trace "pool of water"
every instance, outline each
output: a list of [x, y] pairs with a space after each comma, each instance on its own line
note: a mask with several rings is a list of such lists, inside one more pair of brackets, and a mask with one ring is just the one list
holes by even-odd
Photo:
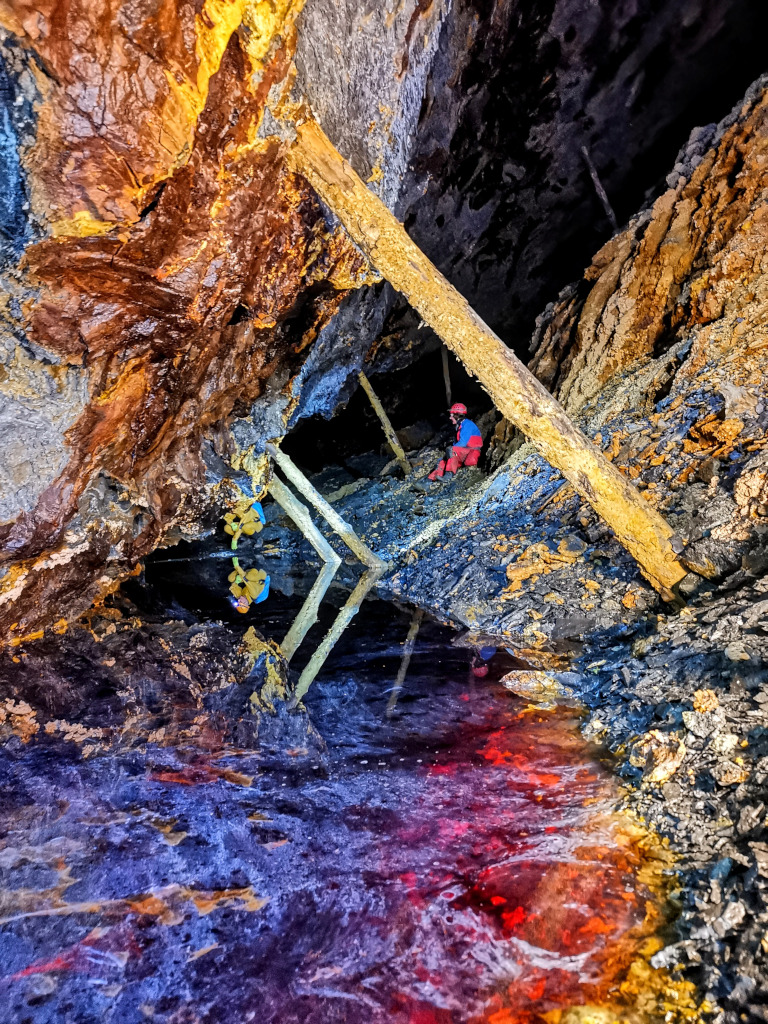
[[467, 655], [434, 626], [424, 626], [394, 716], [385, 713], [409, 617], [366, 605], [312, 687], [306, 701], [314, 727], [305, 744], [278, 757], [229, 746], [203, 728], [139, 738], [127, 727], [110, 753], [83, 758], [81, 748], [36, 737], [5, 752], [0, 783], [0, 1020], [34, 1024], [112, 1022], [303, 1024], [465, 1024], [557, 1021], [569, 1007], [622, 1005], [621, 983], [657, 918], [656, 898], [641, 881], [644, 859], [634, 831], [612, 811], [618, 795], [615, 780], [579, 735], [577, 711], [532, 709], [489, 678], [474, 678]]

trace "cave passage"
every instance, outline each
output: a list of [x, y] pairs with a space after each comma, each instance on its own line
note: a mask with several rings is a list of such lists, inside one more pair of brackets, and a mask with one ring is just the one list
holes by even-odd
[[[352, 394], [347, 404], [329, 419], [317, 415], [301, 421], [285, 438], [280, 447], [305, 471], [317, 473], [333, 465], [341, 467], [354, 478], [366, 475], [390, 462], [393, 456], [384, 436], [381, 425], [362, 387], [358, 387]], [[433, 348], [405, 368], [374, 375], [371, 382], [407, 452], [417, 450], [438, 437], [451, 437], [440, 349]], [[459, 360], [449, 353], [453, 401], [461, 401], [468, 406], [470, 416], [477, 418], [493, 413], [492, 401], [477, 380], [468, 374]]]
[[[0, 322], [0, 1024], [659, 1024], [768, 1022], [768, 359], [768, 89], [765, 0], [165, 0], [161, 3], [15, 0], [0, 17]], [[485, 443], [477, 464], [474, 430], [460, 442], [447, 414], [452, 401], [465, 404]], [[398, 436], [393, 445], [358, 381], [367, 374]], [[429, 479], [454, 441], [466, 449], [458, 472]]]

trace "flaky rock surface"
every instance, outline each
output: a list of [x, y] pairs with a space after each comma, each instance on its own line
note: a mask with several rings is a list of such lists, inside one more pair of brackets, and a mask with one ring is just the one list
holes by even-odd
[[[649, 358], [669, 352], [678, 341], [690, 340], [693, 348], [682, 373], [690, 378], [710, 356], [753, 332], [750, 353], [763, 347], [758, 332], [765, 320], [766, 212], [768, 133], [768, 101], [763, 78], [750, 91], [742, 106], [720, 125], [696, 130], [668, 177], [669, 189], [598, 252], [582, 281], [571, 288], [539, 318], [533, 369], [544, 382], [553, 387], [569, 409], [576, 410], [599, 393], [613, 375]], [[736, 391], [729, 405], [741, 408]], [[737, 388], [747, 382], [737, 378], [732, 381]]]
[[225, 425], [239, 412], [246, 415], [269, 379], [284, 383], [299, 354], [335, 311], [344, 292], [365, 280], [364, 263], [337, 231], [329, 229], [306, 185], [285, 170], [281, 139], [258, 137], [270, 89], [289, 89], [295, 71], [290, 61], [300, 4], [213, 3], [197, 11], [192, 4], [166, 4], [153, 10], [120, 5], [106, 17], [92, 5], [16, 5], [5, 13], [4, 53], [15, 93], [29, 109], [20, 130], [16, 187], [26, 214], [5, 272], [1, 431], [5, 455], [0, 483], [0, 535], [4, 562], [0, 622], [23, 633], [57, 615], [80, 610], [169, 534], [195, 534], [228, 474], [222, 458], [235, 450]]

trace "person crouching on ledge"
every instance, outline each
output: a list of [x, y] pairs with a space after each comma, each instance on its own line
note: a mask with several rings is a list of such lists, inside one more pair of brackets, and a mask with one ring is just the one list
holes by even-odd
[[441, 460], [436, 469], [429, 475], [429, 479], [433, 481], [443, 478], [446, 473], [455, 474], [461, 466], [477, 466], [479, 459], [483, 442], [479, 429], [476, 424], [467, 417], [467, 407], [462, 403], [455, 403], [449, 411], [450, 418], [456, 429], [456, 441], [446, 459]]

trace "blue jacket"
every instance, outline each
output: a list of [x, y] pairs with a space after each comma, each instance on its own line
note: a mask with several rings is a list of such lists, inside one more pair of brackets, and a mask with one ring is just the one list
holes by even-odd
[[457, 434], [456, 447], [468, 447], [469, 439], [474, 436], [481, 438], [480, 430], [475, 423], [469, 419], [465, 418], [460, 424], [457, 430]]

